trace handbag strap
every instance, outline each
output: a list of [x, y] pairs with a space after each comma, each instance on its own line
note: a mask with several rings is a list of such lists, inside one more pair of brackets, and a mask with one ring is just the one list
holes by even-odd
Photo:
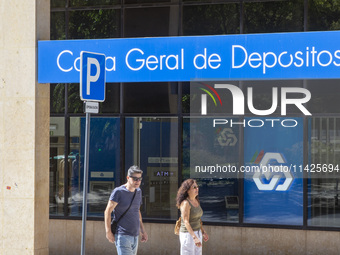
[[117, 221], [117, 224], [119, 222], [121, 218], [125, 215], [130, 208], [135, 197], [137, 189], [136, 188], [133, 196], [133, 197], [129, 206], [127, 209], [120, 217]]

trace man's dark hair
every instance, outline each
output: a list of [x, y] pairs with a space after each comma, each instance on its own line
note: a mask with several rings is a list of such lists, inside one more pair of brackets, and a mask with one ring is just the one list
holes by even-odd
[[131, 166], [128, 170], [128, 176], [133, 176], [131, 175], [135, 173], [139, 174], [143, 174], [143, 172], [138, 166], [135, 165]]

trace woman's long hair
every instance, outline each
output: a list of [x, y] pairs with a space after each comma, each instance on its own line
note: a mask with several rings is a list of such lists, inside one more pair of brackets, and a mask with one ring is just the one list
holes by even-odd
[[[181, 204], [188, 196], [188, 191], [195, 182], [195, 180], [191, 179], [186, 179], [181, 185], [177, 193], [176, 201], [176, 205], [179, 209]], [[199, 202], [198, 196], [196, 198]]]

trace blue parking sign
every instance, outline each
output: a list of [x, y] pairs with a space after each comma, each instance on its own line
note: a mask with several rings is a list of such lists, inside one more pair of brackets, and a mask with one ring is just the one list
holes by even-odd
[[105, 65], [106, 57], [104, 54], [94, 53], [82, 51], [80, 55], [80, 96], [81, 100], [85, 101], [89, 101], [102, 102], [105, 100]]

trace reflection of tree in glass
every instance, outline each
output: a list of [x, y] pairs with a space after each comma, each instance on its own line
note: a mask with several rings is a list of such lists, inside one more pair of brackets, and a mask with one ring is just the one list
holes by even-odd
[[51, 86], [51, 90], [53, 90], [52, 95], [53, 93], [53, 97], [51, 99], [51, 112], [58, 113], [63, 113], [65, 109], [64, 99], [65, 97], [65, 84], [61, 83], [59, 83], [54, 86]]
[[292, 0], [288, 1], [274, 1], [266, 2], [244, 3], [244, 33], [257, 33], [280, 32], [288, 32], [303, 31], [303, 27], [304, 9], [303, 0]]
[[83, 103], [80, 98], [79, 85], [80, 84], [70, 84], [68, 87], [68, 111], [71, 113], [83, 113]]
[[340, 30], [340, 2], [337, 0], [309, 0], [309, 25], [308, 30], [320, 31], [323, 30]]
[[78, 11], [70, 12], [69, 33], [69, 39], [88, 39], [111, 38], [120, 37], [120, 15], [118, 11], [113, 9], [111, 10], [105, 10], [99, 9], [101, 10], [82, 11]]
[[239, 33], [239, 4], [227, 4], [223, 5], [203, 5], [186, 7], [184, 10], [183, 27], [183, 35], [199, 35], [222, 34], [235, 34]]
[[53, 12], [51, 13], [50, 32], [50, 39], [53, 40], [62, 40], [66, 39], [65, 28], [65, 13], [63, 12]]

